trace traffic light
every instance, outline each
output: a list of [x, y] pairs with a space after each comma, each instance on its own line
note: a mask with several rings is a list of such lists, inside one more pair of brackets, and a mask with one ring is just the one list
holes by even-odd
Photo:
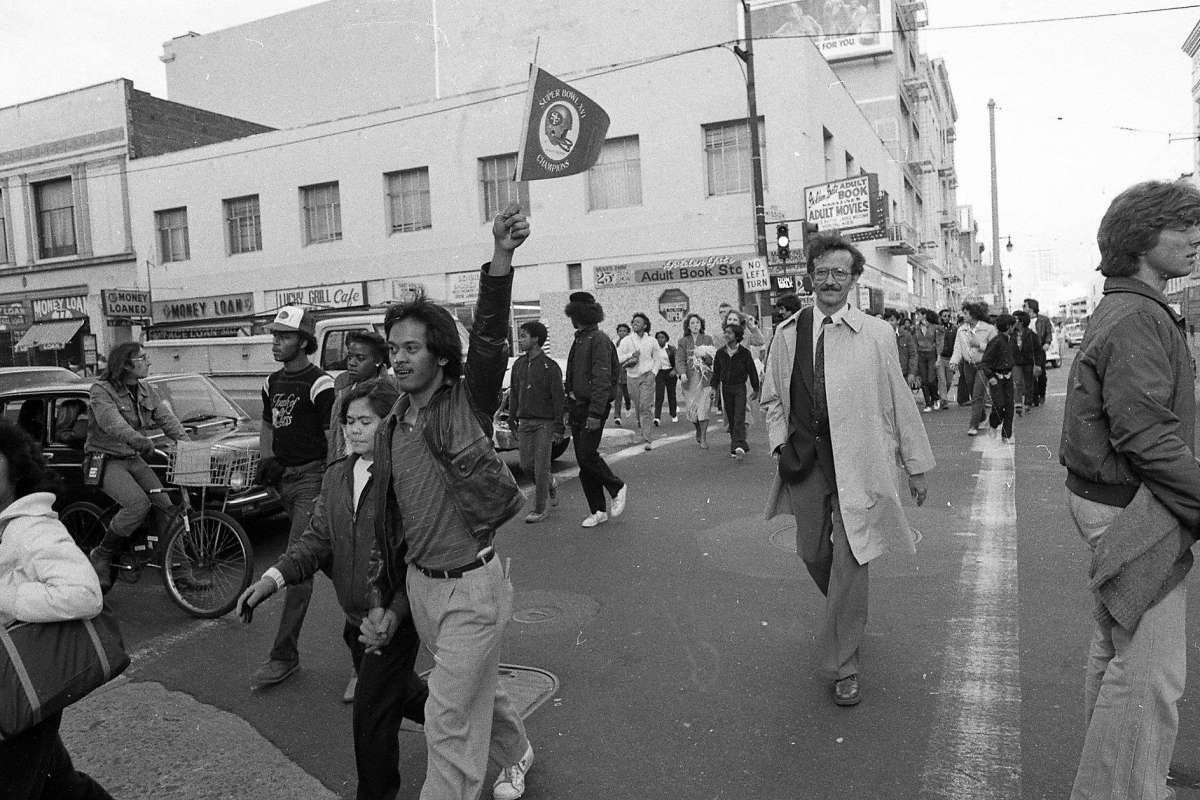
[[781, 262], [788, 262], [790, 255], [790, 248], [789, 227], [787, 223], [779, 223], [777, 226], [777, 251], [778, 257]]

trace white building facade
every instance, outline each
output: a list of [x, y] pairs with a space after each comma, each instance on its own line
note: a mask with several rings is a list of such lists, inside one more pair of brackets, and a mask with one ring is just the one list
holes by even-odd
[[[737, 38], [740, 16], [730, 3], [701, 0], [686, 20], [673, 9], [637, 8], [637, 26], [611, 29], [636, 4], [614, 0], [597, 9], [562, 9], [546, 2], [525, 2], [543, 30], [540, 63], [603, 105], [613, 120], [600, 161], [587, 175], [517, 185], [510, 181], [523, 108], [528, 53], [519, 46], [533, 31], [505, 31], [503, 19], [487, 18], [502, 29], [476, 41], [472, 57], [457, 51], [428, 64], [408, 63], [417, 72], [402, 93], [425, 87], [425, 94], [461, 93], [146, 159], [130, 177], [133, 245], [150, 263], [157, 335], [231, 333], [286, 302], [344, 305], [401, 299], [416, 289], [450, 303], [471, 301], [475, 271], [488, 254], [490, 217], [509, 199], [519, 199], [533, 219], [536, 235], [519, 251], [513, 299], [550, 323], [552, 345], [565, 351], [570, 337], [560, 310], [571, 289], [594, 289], [613, 323], [642, 309], [661, 327], [678, 330], [684, 314], [696, 311], [712, 320], [722, 302], [752, 301], [741, 294], [740, 263], [755, 255], [746, 90], [741, 63], [722, 42]], [[869, 262], [858, 301], [902, 308], [942, 303], [945, 271], [913, 279], [918, 237], [890, 221], [909, 216], [904, 183], [906, 171], [809, 39], [755, 39], [757, 95], [768, 223], [804, 218], [804, 187], [869, 173], [889, 199], [889, 225], [859, 242]], [[372, 14], [419, 12], [417, 5], [334, 1], [214, 34], [177, 39], [167, 45], [169, 92], [191, 103], [216, 103], [224, 113], [242, 112], [259, 102], [269, 123], [328, 119], [341, 110], [398, 100], [355, 88], [365, 63], [331, 45], [368, 5]], [[282, 79], [270, 64], [238, 62], [253, 37], [270, 49], [286, 38], [289, 52], [320, 47], [349, 88], [336, 103], [318, 87], [288, 113], [275, 114], [272, 93]], [[787, 290], [799, 265], [795, 257], [789, 265], [773, 264], [772, 290]], [[166, 220], [184, 226], [190, 246], [185, 258], [172, 251]], [[220, 60], [237, 65], [198, 82], [192, 72]], [[635, 54], [640, 60], [603, 67]]]

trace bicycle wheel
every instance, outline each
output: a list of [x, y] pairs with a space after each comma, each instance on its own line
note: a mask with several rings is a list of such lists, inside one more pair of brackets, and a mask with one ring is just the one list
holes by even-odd
[[249, 538], [240, 524], [231, 517], [218, 511], [208, 509], [190, 512], [185, 526], [182, 519], [176, 521], [168, 534], [163, 551], [163, 583], [171, 599], [186, 612], [200, 618], [217, 618], [233, 609], [240, 594], [250, 584], [253, 565], [252, 547]]
[[59, 518], [76, 543], [85, 554], [100, 543], [104, 536], [108, 521], [113, 513], [113, 509], [106, 510], [93, 503], [85, 501], [77, 501], [66, 506], [59, 514]]

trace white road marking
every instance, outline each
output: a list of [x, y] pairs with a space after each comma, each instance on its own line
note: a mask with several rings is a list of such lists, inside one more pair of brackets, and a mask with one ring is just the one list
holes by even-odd
[[1017, 800], [1021, 797], [1020, 688], [1017, 550], [1013, 447], [985, 435], [978, 437], [971, 448], [982, 453], [982, 462], [972, 501], [971, 528], [978, 534], [964, 553], [958, 587], [968, 602], [967, 615], [949, 619], [950, 640], [943, 658], [941, 680], [934, 723], [923, 770], [920, 799]]
[[[640, 442], [627, 448], [605, 456], [605, 461], [610, 464], [625, 460], [634, 456], [645, 453], [644, 444]], [[653, 443], [654, 451], [664, 445], [686, 440], [694, 440], [694, 432], [663, 437], [655, 439]], [[571, 480], [579, 475], [578, 465], [552, 473], [561, 481]]]
[[130, 654], [130, 671], [138, 670], [169, 654], [171, 650], [192, 638], [223, 623], [218, 619], [212, 619], [199, 621], [181, 630], [156, 636], [146, 641], [135, 651]]

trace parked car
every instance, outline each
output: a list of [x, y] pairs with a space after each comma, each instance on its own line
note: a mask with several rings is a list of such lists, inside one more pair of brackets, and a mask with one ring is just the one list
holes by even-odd
[[1072, 323], [1064, 326], [1065, 337], [1064, 337], [1068, 348], [1073, 348], [1081, 345], [1084, 334], [1084, 327], [1078, 323]]
[[[508, 366], [502, 382], [501, 403], [493, 419], [493, 442], [495, 449], [499, 452], [516, 450], [518, 446], [516, 433], [509, 428], [509, 416], [507, 410], [510, 388], [511, 370], [517, 358], [509, 357]], [[569, 429], [563, 439], [552, 446], [551, 455], [552, 460], [556, 459], [563, 455], [571, 444]], [[566, 359], [554, 359], [565, 375], [566, 367]]]
[[[56, 507], [61, 508], [75, 501], [86, 500], [107, 508], [112, 502], [98, 487], [84, 486], [82, 472], [83, 450], [88, 426], [91, 382], [64, 370], [72, 378], [34, 368], [24, 374], [17, 368], [0, 372], [0, 414], [22, 427], [41, 445], [46, 459], [59, 475], [63, 484]], [[257, 450], [259, 446], [259, 424], [205, 377], [197, 374], [152, 375], [148, 380], [162, 394], [193, 439], [220, 439], [221, 443], [240, 449]], [[247, 476], [245, 488], [228, 490], [227, 512], [240, 518], [276, 512], [281, 508], [277, 494], [272, 489], [252, 485], [253, 475]], [[161, 449], [148, 461], [165, 484], [167, 455]], [[166, 442], [165, 437], [159, 433], [150, 438]]]

